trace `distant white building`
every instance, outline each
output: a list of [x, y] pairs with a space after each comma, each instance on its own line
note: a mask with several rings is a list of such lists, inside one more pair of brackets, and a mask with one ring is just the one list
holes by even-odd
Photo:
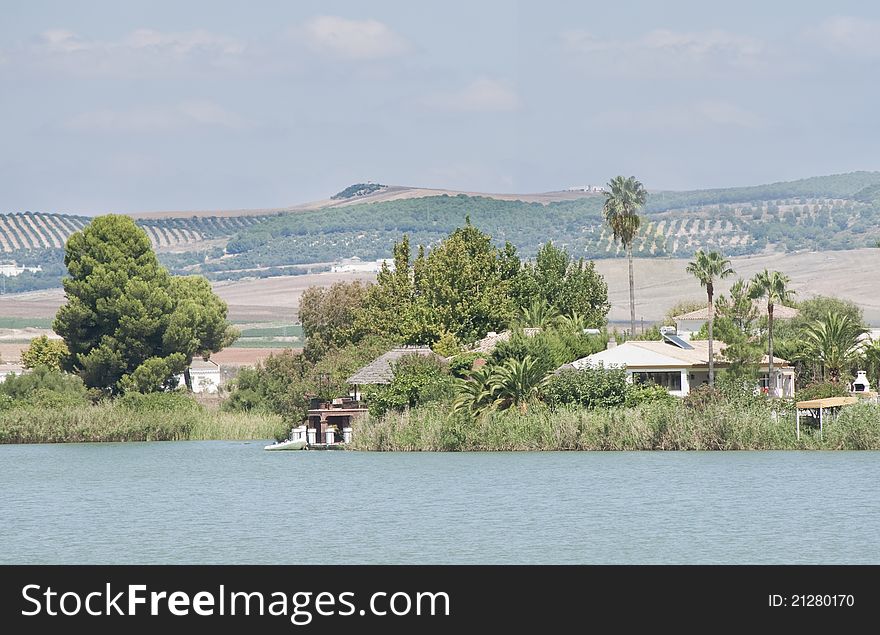
[[336, 273], [376, 273], [380, 271], [383, 263], [387, 265], [390, 270], [394, 270], [394, 264], [393, 260], [389, 259], [370, 261], [364, 261], [357, 256], [352, 258], [344, 259], [336, 262], [331, 268], [331, 272]]
[[34, 273], [42, 271], [42, 267], [38, 265], [35, 267], [19, 266], [14, 262], [10, 263], [6, 263], [0, 264], [0, 275], [8, 277], [14, 277], [20, 275], [26, 271]]
[[[222, 383], [222, 379], [221, 368], [217, 363], [210, 360], [205, 360], [198, 358], [193, 360], [189, 368], [192, 392], [195, 393], [202, 393], [217, 394]], [[184, 384], [184, 377], [178, 377], [178, 381], [181, 386]]]

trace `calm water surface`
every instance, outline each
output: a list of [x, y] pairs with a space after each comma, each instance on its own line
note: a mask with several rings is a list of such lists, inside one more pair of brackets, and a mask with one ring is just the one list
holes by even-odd
[[880, 563], [879, 453], [871, 452], [427, 453], [265, 452], [257, 441], [0, 446], [0, 563], [726, 563]]

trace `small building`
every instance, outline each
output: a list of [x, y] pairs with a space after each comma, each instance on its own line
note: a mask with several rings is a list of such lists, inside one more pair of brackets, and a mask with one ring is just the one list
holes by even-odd
[[10, 375], [14, 375], [19, 376], [31, 372], [30, 370], [17, 363], [0, 363], [0, 384]]
[[[670, 394], [683, 397], [702, 384], [708, 384], [708, 340], [694, 340], [686, 341], [674, 335], [665, 335], [663, 341], [629, 341], [615, 346], [612, 341], [606, 350], [580, 359], [564, 366], [560, 370], [568, 368], [578, 370], [589, 367], [625, 368], [629, 383], [653, 383], [666, 389]], [[761, 375], [756, 389], [766, 391], [781, 397], [794, 397], [795, 370], [787, 361], [774, 357], [775, 390], [770, 390], [768, 358], [765, 354], [760, 366]], [[722, 370], [728, 367], [728, 362], [720, 355], [726, 347], [725, 342], [713, 341], [715, 370]]]
[[197, 358], [193, 360], [189, 368], [192, 393], [200, 393], [217, 394], [222, 383], [222, 375], [220, 366], [214, 361]]
[[384, 263], [390, 270], [394, 271], [394, 261], [389, 259], [370, 261], [364, 261], [360, 258], [356, 256], [351, 258], [341, 260], [334, 263], [331, 267], [331, 273], [379, 273]]
[[[689, 339], [691, 334], [699, 332], [706, 323], [709, 317], [708, 306], [690, 312], [672, 317], [676, 327], [676, 332], [684, 339]], [[774, 305], [774, 319], [791, 319], [795, 317], [799, 314], [798, 310], [793, 308], [782, 305]], [[755, 303], [759, 315], [766, 317], [768, 315], [766, 304]]]
[[445, 358], [433, 352], [429, 346], [401, 346], [393, 349], [382, 355], [369, 364], [358, 370], [355, 374], [348, 378], [347, 383], [354, 388], [354, 399], [359, 401], [361, 397], [361, 386], [386, 385], [390, 383], [393, 377], [393, 364], [406, 356], [415, 355], [435, 358], [445, 362]]
[[43, 270], [41, 266], [19, 266], [14, 261], [10, 263], [0, 263], [0, 276], [11, 277], [15, 277], [25, 272], [37, 273]]
[[367, 408], [362, 402], [350, 397], [341, 397], [328, 402], [315, 399], [311, 400], [307, 418], [306, 439], [311, 447], [317, 444], [331, 445], [351, 442], [353, 423], [356, 418], [367, 412]]

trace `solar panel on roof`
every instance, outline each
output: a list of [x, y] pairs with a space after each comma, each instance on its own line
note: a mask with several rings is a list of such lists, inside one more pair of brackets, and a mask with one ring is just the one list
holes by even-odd
[[682, 349], [687, 350], [693, 350], [693, 346], [691, 346], [688, 342], [684, 340], [680, 337], [676, 335], [668, 334], [664, 334], [663, 336], [665, 340]]

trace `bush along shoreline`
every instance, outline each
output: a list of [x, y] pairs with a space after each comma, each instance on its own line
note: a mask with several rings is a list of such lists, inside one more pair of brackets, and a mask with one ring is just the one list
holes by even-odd
[[436, 405], [389, 412], [381, 417], [366, 416], [358, 422], [352, 449], [370, 451], [521, 451], [762, 450], [880, 450], [880, 406], [866, 403], [844, 408], [834, 420], [826, 422], [823, 435], [813, 428], [802, 429], [801, 440], [796, 439], [794, 412], [773, 410], [768, 407], [716, 402], [697, 409], [682, 401], [675, 401], [599, 410], [576, 407], [551, 408], [538, 403], [526, 410], [490, 411], [474, 420]]

